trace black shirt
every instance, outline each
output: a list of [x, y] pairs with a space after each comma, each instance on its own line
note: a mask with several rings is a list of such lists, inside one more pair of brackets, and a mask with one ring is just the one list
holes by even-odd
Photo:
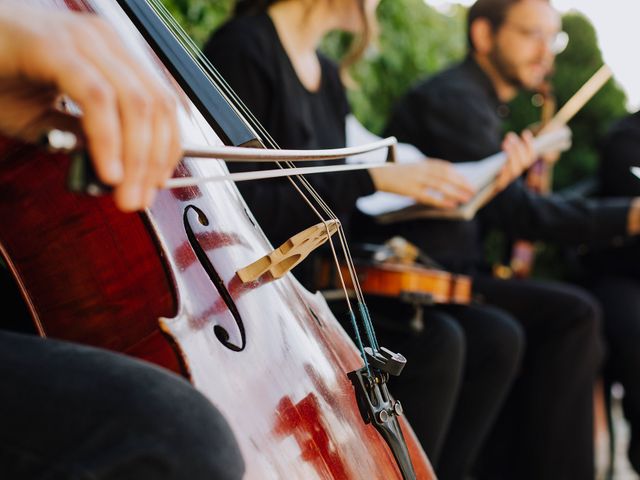
[[[338, 148], [345, 146], [345, 119], [350, 110], [337, 66], [318, 53], [322, 74], [320, 88], [312, 93], [301, 84], [268, 14], [234, 18], [213, 34], [203, 49], [205, 54], [281, 148], [296, 149]], [[289, 182], [283, 179], [243, 182], [238, 184], [240, 191], [266, 234], [276, 246], [300, 231], [319, 222]], [[311, 175], [306, 177], [345, 225], [358, 197], [373, 193], [374, 189], [370, 175], [365, 170], [355, 172]], [[229, 163], [229, 168], [236, 171], [243, 169], [276, 168], [272, 165]], [[310, 166], [308, 162], [297, 166]]]
[[[533, 240], [549, 240], [566, 244], [607, 242], [615, 236], [625, 234], [629, 204], [628, 199], [615, 199], [596, 201], [581, 199], [567, 200], [555, 195], [543, 197], [528, 191], [521, 181], [516, 181], [485, 206], [473, 220], [465, 222], [435, 221], [412, 222], [398, 226], [429, 253], [453, 270], [467, 270], [482, 259], [481, 234], [494, 226], [514, 236]], [[478, 160], [500, 151], [503, 134], [502, 123], [509, 109], [500, 103], [490, 80], [471, 56], [461, 63], [416, 86], [397, 104], [390, 119], [386, 133], [417, 147], [427, 156], [438, 157], [456, 162]]]
[[639, 111], [617, 122], [611, 130], [603, 145], [599, 172], [600, 182], [600, 193], [605, 196], [612, 195], [619, 195], [640, 196], [640, 180], [630, 172], [630, 166], [640, 166], [640, 111]]

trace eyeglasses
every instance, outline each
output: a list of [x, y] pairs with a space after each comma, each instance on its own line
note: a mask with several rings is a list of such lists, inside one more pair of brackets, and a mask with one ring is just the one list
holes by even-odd
[[569, 42], [569, 37], [567, 33], [563, 31], [560, 31], [550, 35], [538, 29], [529, 28], [513, 23], [505, 23], [502, 27], [513, 29], [521, 35], [532, 41], [535, 41], [539, 43], [544, 43], [549, 49], [552, 54], [557, 55], [565, 50]]

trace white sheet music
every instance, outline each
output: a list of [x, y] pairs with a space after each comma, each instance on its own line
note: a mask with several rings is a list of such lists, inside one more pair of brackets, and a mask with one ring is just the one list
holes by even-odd
[[[504, 152], [499, 152], [480, 161], [464, 162], [454, 164], [454, 168], [467, 179], [474, 188], [479, 193], [494, 180], [507, 159]], [[399, 211], [416, 205], [415, 200], [406, 196], [384, 192], [377, 192], [371, 195], [358, 199], [357, 208], [367, 215], [377, 216]], [[542, 135], [534, 140], [534, 148], [537, 154], [542, 154], [552, 151], [565, 151], [571, 146], [571, 131], [565, 127], [556, 131]], [[415, 147], [405, 144], [401, 144], [411, 148], [404, 150], [411, 154]], [[397, 150], [399, 164], [403, 161], [400, 150]], [[469, 218], [467, 212], [460, 218]], [[409, 157], [411, 162], [415, 162], [415, 157]]]

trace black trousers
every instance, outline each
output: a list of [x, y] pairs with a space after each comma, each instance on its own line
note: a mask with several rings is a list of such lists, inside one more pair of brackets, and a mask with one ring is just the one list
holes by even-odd
[[628, 454], [630, 462], [636, 472], [640, 473], [640, 376], [638, 372], [640, 368], [640, 241], [635, 238], [618, 248], [612, 248], [592, 253], [582, 258], [582, 264], [588, 269], [586, 284], [603, 305], [603, 332], [607, 347], [607, 355], [604, 371], [604, 378], [609, 382], [618, 382], [623, 385], [625, 392], [623, 403], [624, 413], [630, 425], [631, 435]]
[[407, 357], [407, 365], [400, 376], [391, 378], [389, 387], [393, 395], [403, 404], [406, 415], [441, 480], [463, 479], [467, 475], [519, 369], [519, 364], [524, 344], [524, 333], [511, 316], [493, 307], [477, 306], [428, 307], [424, 313], [424, 328], [421, 332], [411, 328], [410, 321], [413, 311], [411, 307], [396, 300], [373, 298], [368, 301], [376, 326], [377, 336], [380, 344]]
[[[555, 282], [493, 279], [488, 276], [476, 275], [474, 279], [474, 291], [483, 295], [485, 304], [494, 306], [513, 317], [524, 333], [526, 345], [520, 374], [514, 384], [479, 457], [475, 471], [478, 480], [586, 480], [594, 477], [593, 438], [593, 384], [603, 356], [599, 332], [601, 313], [597, 300], [583, 289]], [[459, 259], [462, 252], [455, 251], [453, 239], [433, 234], [438, 228], [437, 222], [408, 222], [381, 228], [363, 215], [357, 215], [353, 222], [354, 230], [366, 241], [382, 241], [394, 235], [402, 235], [428, 253], [436, 251], [442, 255], [438, 258], [454, 270], [465, 271], [469, 264]], [[458, 455], [446, 446], [447, 454]], [[460, 223], [459, 227], [466, 231], [466, 226]]]
[[639, 373], [640, 365], [640, 281], [631, 278], [625, 277], [606, 276], [595, 281], [592, 287], [594, 293], [603, 305], [604, 319], [603, 331], [607, 345], [607, 359], [604, 370], [605, 380], [618, 382], [622, 384], [625, 392], [623, 402], [624, 414], [630, 425], [630, 438], [628, 454], [631, 463], [636, 472], [640, 473], [640, 377]]
[[241, 479], [244, 469], [239, 449], [226, 422], [210, 402], [183, 379], [151, 364], [102, 350], [0, 330], [0, 479], [93, 480]]
[[474, 290], [482, 295], [487, 303], [494, 305], [512, 314], [524, 329], [527, 343], [520, 373], [482, 453], [477, 470], [478, 479], [507, 480], [585, 480], [594, 478], [593, 437], [593, 386], [602, 358], [602, 347], [599, 337], [601, 312], [597, 301], [583, 289], [557, 282], [526, 280], [500, 280], [485, 276], [474, 277]]

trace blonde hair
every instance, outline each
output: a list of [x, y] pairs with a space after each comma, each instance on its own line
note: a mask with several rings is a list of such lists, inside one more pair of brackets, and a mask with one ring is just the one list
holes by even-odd
[[[356, 0], [363, 23], [363, 31], [355, 36], [349, 49], [340, 62], [340, 68], [343, 79], [346, 83], [352, 83], [348, 74], [348, 70], [356, 63], [360, 60], [367, 49], [372, 39], [376, 38], [378, 31], [378, 25], [375, 16], [371, 12], [367, 12], [366, 5], [366, 0]], [[233, 16], [246, 15], [254, 15], [266, 12], [270, 6], [284, 0], [237, 0], [233, 12]]]

